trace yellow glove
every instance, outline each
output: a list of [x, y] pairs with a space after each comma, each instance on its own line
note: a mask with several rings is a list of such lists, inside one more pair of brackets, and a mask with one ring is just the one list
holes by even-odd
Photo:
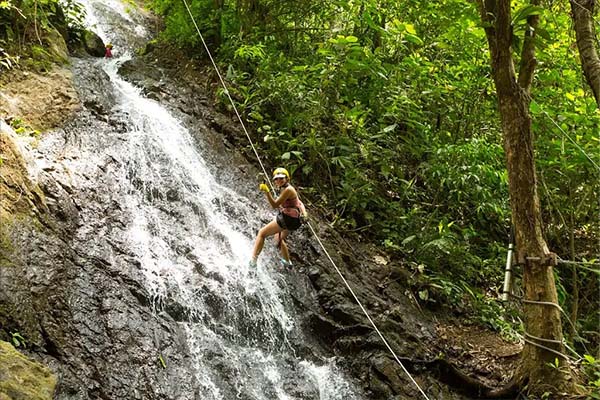
[[266, 193], [270, 192], [270, 190], [268, 186], [264, 183], [261, 183], [259, 186], [259, 190], [264, 192]]

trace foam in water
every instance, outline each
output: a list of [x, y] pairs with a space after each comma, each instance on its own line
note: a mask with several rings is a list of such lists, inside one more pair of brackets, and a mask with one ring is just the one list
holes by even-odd
[[[114, 111], [127, 120], [127, 129], [122, 142], [109, 150], [122, 166], [118, 183], [122, 197], [119, 202], [131, 216], [127, 239], [131, 250], [137, 257], [148, 290], [156, 301], [157, 309], [168, 302], [181, 306], [188, 318], [182, 322], [196, 369], [192, 373], [203, 399], [226, 400], [226, 392], [233, 387], [236, 394], [256, 399], [294, 399], [285, 383], [292, 379], [303, 379], [313, 385], [321, 400], [348, 400], [357, 399], [353, 388], [330, 361], [320, 366], [295, 357], [286, 337], [296, 329], [292, 310], [285, 300], [288, 295], [275, 274], [263, 268], [253, 272], [247, 268], [257, 224], [239, 229], [224, 204], [237, 204], [236, 208], [250, 209], [251, 201], [217, 182], [199, 153], [189, 131], [165, 108], [153, 100], [145, 98], [140, 90], [120, 77], [117, 71], [120, 65], [130, 59], [130, 49], [123, 48], [118, 58], [97, 61], [110, 78], [118, 103]], [[86, 22], [106, 41], [115, 41], [103, 28], [108, 26], [96, 10], [98, 3], [84, 1], [87, 12]], [[110, 7], [126, 21], [133, 21], [122, 5], [115, 1], [104, 1], [100, 7]], [[214, 359], [225, 360], [225, 364], [215, 363]], [[167, 204], [164, 199], [170, 196], [174, 199]]]

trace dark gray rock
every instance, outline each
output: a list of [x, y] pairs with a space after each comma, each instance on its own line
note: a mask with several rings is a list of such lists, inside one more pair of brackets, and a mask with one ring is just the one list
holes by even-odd
[[94, 57], [103, 57], [105, 54], [105, 45], [101, 38], [94, 32], [89, 30], [85, 30], [83, 34], [82, 40], [85, 51], [90, 55]]

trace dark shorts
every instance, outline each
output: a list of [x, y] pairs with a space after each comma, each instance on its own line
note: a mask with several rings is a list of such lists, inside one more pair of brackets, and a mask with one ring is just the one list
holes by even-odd
[[297, 230], [301, 225], [301, 223], [300, 218], [295, 218], [285, 214], [283, 212], [279, 212], [277, 215], [276, 220], [277, 224], [282, 228], [291, 231]]

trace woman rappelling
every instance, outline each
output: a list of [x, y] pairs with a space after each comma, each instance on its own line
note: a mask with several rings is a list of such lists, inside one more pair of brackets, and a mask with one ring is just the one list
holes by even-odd
[[281, 256], [280, 260], [283, 266], [291, 266], [288, 248], [285, 240], [291, 231], [297, 230], [302, 225], [302, 219], [306, 214], [305, 207], [299, 198], [296, 190], [290, 183], [290, 173], [284, 168], [276, 168], [273, 173], [273, 181], [279, 194], [275, 200], [268, 187], [265, 183], [260, 184], [259, 189], [264, 192], [270, 205], [275, 209], [280, 209], [275, 219], [260, 229], [256, 238], [252, 258], [250, 262], [250, 267], [256, 267], [257, 260], [259, 255], [262, 250], [264, 243], [266, 237], [277, 234], [277, 246], [280, 250]]

